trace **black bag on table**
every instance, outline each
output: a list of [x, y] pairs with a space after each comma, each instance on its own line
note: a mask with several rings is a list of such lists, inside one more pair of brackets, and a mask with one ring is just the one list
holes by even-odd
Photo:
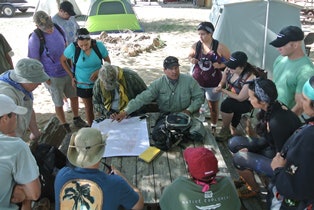
[[39, 177], [41, 184], [41, 195], [40, 199], [45, 197], [49, 199], [51, 203], [55, 201], [54, 190], [54, 185], [55, 177], [57, 173], [60, 169], [66, 165], [67, 160], [65, 155], [57, 148], [51, 145], [42, 143], [37, 146], [33, 152], [33, 154], [36, 160], [37, 164], [39, 168], [40, 177]]
[[154, 129], [152, 133], [152, 138], [154, 142], [154, 146], [155, 146], [164, 151], [167, 151], [179, 144], [189, 136], [189, 129], [191, 126], [191, 117], [188, 115], [184, 113], [180, 112], [181, 113], [173, 113], [166, 115], [162, 115], [157, 121]]

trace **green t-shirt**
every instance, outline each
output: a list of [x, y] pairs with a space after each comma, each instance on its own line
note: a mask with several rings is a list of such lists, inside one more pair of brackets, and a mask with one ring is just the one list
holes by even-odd
[[233, 183], [229, 177], [217, 177], [217, 183], [210, 186], [209, 190], [203, 193], [202, 190], [202, 186], [196, 184], [193, 180], [183, 177], [178, 177], [172, 184], [165, 188], [160, 199], [160, 206], [162, 210], [194, 210], [205, 209], [234, 210], [238, 210], [242, 207], [236, 190]]
[[313, 64], [307, 56], [304, 56], [298, 59], [294, 60], [289, 60], [287, 56], [283, 57], [284, 56], [279, 56], [274, 63], [273, 80], [276, 85], [278, 93], [278, 100], [282, 102], [286, 105], [291, 109], [295, 106], [295, 94], [302, 93], [303, 85], [310, 77], [314, 75], [314, 68]]

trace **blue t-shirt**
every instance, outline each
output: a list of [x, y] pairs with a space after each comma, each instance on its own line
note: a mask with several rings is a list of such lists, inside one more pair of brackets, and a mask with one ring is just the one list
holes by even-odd
[[[94, 50], [92, 49], [90, 53], [90, 55], [86, 55], [84, 51], [82, 50], [81, 49], [76, 65], [75, 72], [75, 76], [77, 83], [78, 81], [77, 87], [85, 89], [88, 89], [93, 88], [94, 82], [90, 80], [91, 75], [96, 71], [100, 69], [101, 65], [101, 61]], [[72, 43], [65, 49], [64, 54], [65, 57], [74, 61], [75, 51], [75, 45]], [[97, 42], [97, 46], [102, 56], [102, 58], [104, 58], [108, 56], [108, 52], [106, 48], [102, 42], [98, 41]]]
[[55, 180], [55, 210], [64, 209], [72, 209], [76, 205], [76, 209], [88, 209], [117, 210], [121, 204], [126, 209], [130, 209], [139, 201], [139, 196], [123, 178], [117, 175], [109, 175], [97, 169], [72, 168], [64, 167], [58, 173]]

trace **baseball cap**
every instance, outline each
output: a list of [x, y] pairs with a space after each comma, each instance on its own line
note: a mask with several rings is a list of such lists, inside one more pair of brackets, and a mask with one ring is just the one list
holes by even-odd
[[202, 147], [198, 147], [194, 148], [190, 147], [190, 148], [185, 149], [183, 154], [184, 158], [187, 163], [189, 171], [192, 177], [198, 180], [202, 180], [207, 178], [216, 176], [219, 170], [218, 169], [218, 162], [215, 156], [212, 151], [206, 148]]
[[232, 69], [235, 69], [240, 66], [244, 66], [247, 62], [248, 58], [246, 54], [244, 52], [238, 51], [233, 53], [232, 52], [230, 59], [226, 62], [225, 63], [226, 66]]
[[45, 29], [49, 29], [53, 27], [54, 25], [51, 18], [46, 12], [42, 11], [38, 11], [34, 13], [33, 20], [38, 27]]
[[49, 76], [44, 72], [44, 68], [41, 62], [37, 60], [29, 58], [23, 58], [18, 61], [14, 69], [15, 70], [10, 70], [10, 78], [16, 82], [19, 83], [40, 83], [45, 82], [49, 80]]
[[284, 28], [277, 34], [277, 38], [271, 42], [269, 44], [277, 48], [281, 47], [292, 41], [300, 41], [304, 39], [304, 32], [299, 27], [295, 26], [288, 26]]
[[12, 112], [19, 115], [23, 115], [27, 113], [27, 109], [24, 107], [16, 105], [16, 104], [13, 100], [13, 99], [6, 95], [2, 94], [0, 94], [0, 105], [1, 107], [0, 112], [0, 116], [2, 116], [6, 114], [12, 113]]
[[63, 1], [60, 5], [60, 9], [61, 9], [66, 12], [71, 16], [75, 16], [77, 14], [74, 12], [74, 8], [72, 4], [68, 1]]
[[169, 56], [164, 60], [163, 65], [164, 69], [170, 69], [175, 66], [180, 66], [180, 65], [177, 58], [173, 56]]

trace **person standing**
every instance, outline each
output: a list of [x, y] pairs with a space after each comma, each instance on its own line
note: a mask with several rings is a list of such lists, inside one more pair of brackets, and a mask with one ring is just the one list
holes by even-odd
[[273, 81], [275, 82], [278, 92], [278, 100], [285, 104], [289, 108], [298, 115], [301, 115], [303, 111], [302, 106], [302, 90], [303, 86], [308, 79], [309, 78], [314, 75], [314, 66], [312, 62], [305, 54], [303, 50], [302, 45], [304, 37], [304, 33], [299, 27], [295, 26], [286, 26], [277, 34], [277, 38], [269, 44], [273, 46], [278, 50], [281, 55], [278, 56], [273, 65]]
[[162, 210], [193, 210], [206, 209], [237, 210], [241, 209], [241, 203], [238, 197], [237, 192], [233, 183], [229, 177], [221, 177], [217, 176], [218, 170], [218, 162], [213, 152], [207, 148], [201, 147], [194, 148], [190, 147], [183, 151], [183, 157], [187, 164], [187, 169], [190, 175], [190, 178], [184, 177], [180, 177], [176, 179], [167, 187], [163, 191], [159, 203]]
[[0, 93], [0, 107], [1, 105], [0, 114], [0, 178], [0, 209], [10, 209], [15, 210], [19, 209], [17, 204], [21, 203], [23, 210], [31, 210], [31, 201], [39, 198], [41, 191], [39, 176], [39, 170], [35, 159], [32, 154], [28, 145], [20, 138], [16, 137], [17, 117], [19, 115], [24, 115], [28, 112], [27, 108], [15, 104], [13, 100], [8, 96]]
[[45, 41], [44, 48], [42, 52], [40, 52], [40, 46], [41, 42], [40, 38], [36, 32], [32, 33], [29, 39], [28, 44], [28, 56], [35, 59], [39, 60], [43, 64], [45, 71], [49, 76], [50, 78], [49, 82], [44, 84], [51, 94], [52, 100], [55, 106], [55, 111], [60, 123], [66, 131], [66, 132], [71, 133], [70, 125], [66, 121], [65, 114], [63, 108], [63, 97], [64, 95], [71, 100], [71, 105], [73, 113], [73, 122], [75, 126], [79, 128], [88, 126], [85, 121], [80, 118], [78, 111], [78, 99], [75, 88], [72, 87], [71, 78], [63, 68], [60, 62], [60, 58], [64, 50], [66, 45], [66, 41], [64, 36], [64, 32], [58, 26], [54, 25], [49, 15], [43, 11], [37, 11], [33, 17], [34, 21], [42, 36]]
[[49, 76], [44, 72], [43, 65], [37, 60], [28, 58], [24, 58], [19, 60], [13, 70], [9, 70], [6, 72], [0, 75], [0, 93], [4, 94], [10, 97], [14, 100], [17, 105], [22, 106], [27, 108], [28, 110], [27, 114], [17, 116], [17, 121], [16, 136], [23, 138], [28, 128], [31, 132], [29, 138], [31, 140], [38, 140], [41, 135], [37, 125], [35, 113], [33, 109], [33, 101], [34, 99], [32, 91], [36, 89], [40, 84], [49, 80]]
[[0, 74], [10, 69], [13, 69], [14, 67], [12, 60], [12, 58], [11, 58], [14, 54], [11, 47], [3, 35], [0, 32]]
[[130, 209], [139, 210], [144, 208], [144, 200], [142, 194], [139, 189], [134, 186], [116, 169], [112, 166], [109, 174], [99, 170], [99, 168], [105, 149], [106, 141], [106, 137], [102, 135], [99, 130], [92, 128], [82, 128], [71, 136], [67, 155], [69, 162], [75, 167], [63, 167], [58, 173], [55, 180], [55, 210], [72, 209], [85, 209], [118, 210], [121, 205], [125, 209]]
[[[69, 44], [66, 48], [61, 56], [60, 60], [63, 67], [71, 78], [72, 87], [76, 87], [78, 97], [82, 98], [83, 102], [85, 106], [85, 112], [87, 120], [88, 125], [91, 126], [94, 119], [94, 113], [92, 101], [93, 91], [93, 87], [95, 82], [98, 77], [99, 70], [102, 64], [102, 60], [111, 63], [108, 51], [104, 45], [101, 41], [92, 40], [88, 30], [85, 28], [80, 28], [77, 32], [77, 37], [76, 42]], [[71, 59], [73, 64], [73, 70], [68, 63], [68, 59]]]
[[205, 92], [205, 96], [210, 110], [211, 122], [211, 126], [213, 133], [215, 133], [217, 125], [219, 114], [219, 101], [221, 97], [221, 93], [213, 90], [217, 87], [222, 77], [222, 72], [225, 67], [224, 61], [228, 60], [230, 57], [230, 52], [228, 48], [223, 44], [213, 38], [214, 28], [213, 24], [209, 22], [201, 22], [197, 28], [200, 40], [192, 45], [189, 55], [190, 61], [194, 66], [192, 70], [192, 75], [194, 79], [198, 82], [201, 87]]
[[[52, 21], [56, 24], [58, 24], [64, 31], [66, 37], [67, 43], [67, 44], [71, 43], [75, 41], [75, 37], [76, 31], [80, 28], [75, 18], [76, 12], [75, 14], [74, 9], [72, 3], [68, 1], [64, 1], [60, 4], [58, 13], [56, 14], [52, 17]], [[64, 111], [69, 112], [71, 111], [71, 108], [69, 104], [68, 100], [65, 96], [64, 99]]]

